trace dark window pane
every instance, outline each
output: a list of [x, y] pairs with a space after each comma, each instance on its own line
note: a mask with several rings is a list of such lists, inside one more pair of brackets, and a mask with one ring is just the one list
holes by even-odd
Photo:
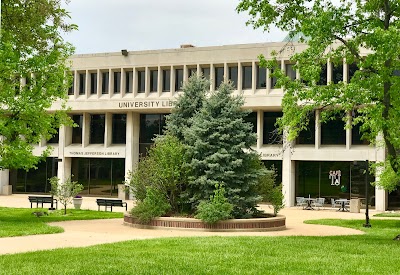
[[86, 74], [84, 73], [80, 73], [79, 76], [79, 93], [80, 95], [84, 95], [85, 94]]
[[339, 64], [337, 65], [333, 65], [332, 72], [332, 81], [336, 84], [340, 82], [343, 82], [343, 64]]
[[150, 92], [157, 92], [158, 76], [158, 71], [156, 70], [151, 70], [150, 73]]
[[307, 129], [303, 130], [300, 132], [298, 137], [297, 138], [297, 144], [315, 144], [315, 113], [313, 113], [309, 120], [309, 125], [308, 123]]
[[257, 133], [257, 112], [254, 112], [250, 113], [247, 117], [246, 116], [244, 120], [247, 122], [251, 123], [252, 125], [252, 131], [253, 133]]
[[202, 68], [202, 73], [205, 78], [209, 80], [210, 80], [210, 68]]
[[165, 116], [168, 114], [140, 114], [140, 123], [139, 146], [139, 153], [143, 156], [145, 156], [147, 152], [146, 149], [150, 147], [153, 143], [153, 138], [157, 135], [163, 134], [163, 130], [165, 125]]
[[91, 73], [90, 76], [90, 82], [91, 90], [91, 94], [97, 94], [97, 73]]
[[216, 67], [215, 70], [215, 81], [214, 83], [215, 89], [218, 89], [219, 85], [223, 82], [224, 78], [224, 68], [222, 67]]
[[285, 64], [285, 68], [286, 74], [291, 80], [295, 80], [296, 78], [296, 70], [293, 68], [294, 64]]
[[109, 72], [103, 72], [102, 75], [102, 94], [108, 94], [109, 92]]
[[261, 67], [257, 65], [257, 89], [264, 88], [266, 87], [266, 68]]
[[126, 71], [125, 74], [125, 92], [128, 93], [132, 93], [133, 91], [133, 71]]
[[282, 138], [280, 134], [278, 134], [276, 123], [278, 118], [282, 117], [282, 112], [264, 112], [263, 134], [263, 144], [281, 144], [282, 142]]
[[105, 126], [105, 115], [101, 114], [96, 114], [98, 115], [91, 115], [90, 126], [90, 138], [89, 143], [92, 144], [104, 144]]
[[53, 134], [52, 138], [50, 138], [47, 142], [47, 143], [52, 144], [58, 144], [59, 142], [59, 131], [57, 128], [57, 132], [54, 134]]
[[72, 118], [73, 122], [78, 125], [77, 127], [73, 127], [72, 132], [72, 143], [82, 144], [82, 138], [83, 120], [83, 115], [73, 115]]
[[277, 85], [277, 79], [276, 77], [272, 77], [271, 75], [273, 74], [274, 70], [272, 69], [270, 69], [270, 88], [272, 89], [279, 88]]
[[352, 63], [354, 64], [349, 64], [348, 69], [348, 73], [349, 77], [348, 78], [348, 82], [350, 82], [356, 71], [359, 70], [359, 69], [356, 63]]
[[113, 84], [114, 90], [114, 94], [119, 94], [121, 91], [121, 72], [114, 72], [114, 86]]
[[[243, 66], [242, 69], [242, 89], [251, 89], [252, 87], [252, 67], [250, 66]], [[265, 75], [264, 78], [265, 80]]]
[[325, 123], [321, 123], [321, 144], [328, 145], [335, 144], [342, 144], [340, 145], [346, 144], [346, 136], [345, 123], [340, 116], [341, 115], [337, 115], [334, 120], [330, 120]]
[[141, 93], [145, 92], [145, 71], [138, 71], [137, 74], [138, 72], [137, 89], [140, 94]]
[[274, 168], [276, 172], [275, 186], [276, 185], [280, 185], [278, 184], [282, 183], [282, 161], [280, 160], [263, 160], [264, 165], [267, 169], [271, 169]]
[[327, 85], [327, 64], [323, 64], [321, 68], [320, 77], [318, 83], [317, 81], [317, 85]]
[[[360, 124], [355, 124], [357, 125], [352, 125], [352, 144], [357, 145], [369, 145], [369, 141], [364, 139], [361, 139], [362, 135], [361, 131], [360, 130]], [[356, 111], [354, 113], [355, 118], [356, 117], [358, 116], [358, 115]]]
[[238, 76], [238, 67], [236, 66], [232, 67], [230, 67], [228, 68], [229, 78], [232, 82], [234, 88], [237, 88]]
[[112, 143], [115, 144], [125, 144], [126, 142], [126, 114], [113, 114], [112, 117]]
[[176, 69], [175, 72], [175, 91], [180, 91], [181, 89], [181, 88], [183, 81], [183, 69]]
[[[74, 76], [72, 76], [72, 80], [71, 85], [68, 90], [68, 95], [74, 95]], [[19, 89], [19, 84], [18, 87]]]
[[195, 68], [190, 68], [188, 69], [189, 77], [191, 77], [193, 75], [197, 75], [197, 69]]
[[165, 70], [161, 71], [163, 72], [163, 91], [166, 92], [170, 91], [170, 70]]

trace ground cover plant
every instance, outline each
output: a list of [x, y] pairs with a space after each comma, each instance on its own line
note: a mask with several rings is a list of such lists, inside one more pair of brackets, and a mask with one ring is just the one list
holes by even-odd
[[382, 213], [376, 214], [373, 216], [378, 217], [400, 217], [400, 213], [396, 212], [394, 213]]
[[[8, 237], [41, 234], [46, 234], [59, 233], [63, 232], [63, 228], [56, 226], [51, 226], [46, 223], [51, 222], [74, 220], [87, 220], [98, 219], [119, 218], [123, 218], [123, 213], [113, 212], [107, 212], [84, 210], [77, 210], [73, 209], [69, 210], [67, 215], [64, 215], [63, 210], [58, 210], [51, 213], [47, 213], [47, 209], [37, 208], [39, 209], [23, 208], [10, 208], [0, 207], [0, 237]], [[34, 212], [44, 212], [49, 214], [38, 217], [32, 213]]]
[[372, 228], [363, 228], [363, 220], [321, 220], [308, 223], [318, 223], [349, 227], [365, 231], [364, 235], [318, 237], [291, 236], [287, 237], [213, 237], [171, 238], [132, 241], [81, 248], [60, 249], [11, 255], [0, 255], [0, 274], [116, 274], [363, 274], [397, 274], [400, 267], [400, 262], [395, 260], [392, 256], [400, 254], [400, 242], [392, 240], [392, 236], [397, 232], [400, 225], [400, 220], [372, 220]]

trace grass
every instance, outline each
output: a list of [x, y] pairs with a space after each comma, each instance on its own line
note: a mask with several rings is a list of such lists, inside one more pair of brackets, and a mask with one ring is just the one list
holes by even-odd
[[400, 262], [396, 259], [400, 252], [400, 243], [391, 239], [400, 232], [400, 220], [371, 220], [372, 228], [362, 228], [363, 220], [319, 220], [307, 222], [348, 227], [366, 231], [364, 235], [320, 237], [200, 237], [184, 238], [170, 238], [132, 241], [101, 245], [84, 248], [70, 248], [0, 256], [0, 274], [144, 274], [362, 274], [398, 274], [400, 267]]
[[398, 213], [382, 213], [376, 214], [373, 216], [380, 217], [400, 217], [400, 213], [396, 212]]
[[117, 218], [123, 218], [123, 213], [83, 210], [67, 209], [67, 215], [63, 215], [63, 210], [58, 210], [48, 214], [48, 216], [35, 217], [32, 213], [35, 211], [48, 211], [41, 208], [37, 209], [25, 208], [10, 208], [0, 207], [0, 237], [8, 237], [41, 234], [47, 234], [64, 232], [62, 228], [57, 226], [51, 226], [46, 223], [50, 222], [76, 220], [89, 220], [94, 219]]

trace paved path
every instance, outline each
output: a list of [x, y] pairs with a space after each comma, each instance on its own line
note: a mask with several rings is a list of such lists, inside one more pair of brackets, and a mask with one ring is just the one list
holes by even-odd
[[[143, 229], [138, 229], [123, 225], [122, 219], [79, 221], [70, 221], [51, 223], [51, 225], [55, 225], [63, 227], [66, 232], [58, 234], [37, 235], [17, 237], [0, 238], [0, 254], [17, 253], [31, 251], [51, 249], [67, 247], [84, 247], [99, 244], [130, 240], [166, 237], [214, 236], [319, 236], [340, 235], [363, 234], [361, 231], [340, 227], [303, 224], [304, 220], [327, 218], [358, 219], [365, 219], [365, 213], [358, 213], [338, 212], [330, 209], [315, 211], [310, 211], [293, 208], [287, 208], [279, 212], [286, 216], [286, 223], [287, 229], [282, 231], [260, 232], [209, 232], [159, 229], [155, 230]], [[30, 207], [27, 197], [27, 195], [13, 195], [11, 196], [0, 196], [0, 206], [17, 207]], [[82, 208], [98, 210], [94, 198], [85, 197]], [[260, 207], [269, 212], [273, 211], [266, 204]], [[132, 201], [128, 201], [128, 205], [133, 205]], [[117, 207], [118, 211], [124, 211]]]

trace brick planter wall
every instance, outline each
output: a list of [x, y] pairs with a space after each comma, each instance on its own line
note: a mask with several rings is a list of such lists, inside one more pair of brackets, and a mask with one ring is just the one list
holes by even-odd
[[245, 219], [232, 219], [218, 222], [214, 224], [207, 224], [198, 219], [190, 218], [164, 217], [157, 218], [153, 220], [148, 224], [140, 224], [131, 216], [125, 213], [124, 220], [124, 224], [127, 225], [138, 228], [157, 229], [181, 229], [188, 230], [211, 231], [265, 231], [284, 230], [286, 227], [285, 222], [287, 217], [280, 215], [276, 217]]

